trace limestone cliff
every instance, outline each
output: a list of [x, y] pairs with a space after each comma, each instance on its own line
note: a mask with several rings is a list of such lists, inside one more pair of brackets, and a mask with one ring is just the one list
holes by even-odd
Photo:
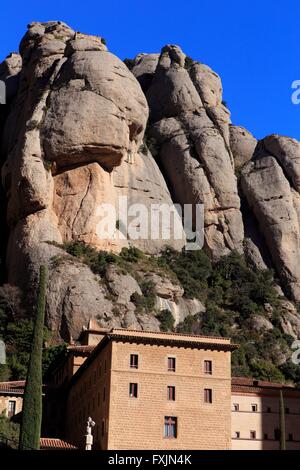
[[[93, 317], [105, 325], [155, 329], [160, 327], [154, 311], [170, 309], [177, 324], [188, 316], [206, 310], [199, 300], [187, 299], [182, 288], [172, 279], [156, 270], [141, 271], [138, 278], [111, 267], [101, 275], [95, 275], [87, 265], [67, 256], [63, 248], [66, 243], [81, 242], [96, 249], [119, 253], [123, 247], [136, 246], [147, 254], [158, 254], [167, 245], [179, 251], [185, 242], [182, 226], [181, 237], [132, 240], [124, 232], [125, 220], [117, 219], [113, 238], [103, 239], [98, 235], [99, 205], [106, 203], [118, 208], [119, 196], [127, 196], [129, 205], [141, 203], [148, 209], [154, 204], [204, 204], [204, 249], [214, 261], [234, 250], [244, 254], [251, 263], [260, 268], [270, 267], [274, 269], [285, 293], [296, 301], [300, 301], [300, 185], [299, 181], [300, 143], [294, 139], [273, 135], [259, 142], [244, 128], [231, 124], [230, 113], [222, 98], [222, 85], [220, 77], [206, 65], [193, 61], [178, 46], [166, 45], [160, 53], [142, 54], [125, 63], [108, 51], [103, 38], [78, 33], [62, 22], [31, 23], [20, 45], [19, 54], [13, 52], [0, 66], [0, 77], [7, 85], [8, 104], [2, 108], [0, 117], [2, 181], [1, 218], [2, 227], [6, 226], [8, 237], [0, 238], [6, 252], [7, 283], [19, 286], [28, 293], [29, 303], [35, 287], [40, 263], [48, 263], [50, 268], [47, 310], [47, 323], [57, 338], [77, 339], [83, 324]], [[145, 279], [154, 285], [157, 306], [147, 315], [139, 315], [131, 295], [142, 295], [141, 286]]]

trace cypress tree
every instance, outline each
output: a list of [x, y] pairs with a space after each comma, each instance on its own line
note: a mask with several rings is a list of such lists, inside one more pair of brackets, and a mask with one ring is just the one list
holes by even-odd
[[283, 393], [281, 389], [280, 391], [280, 401], [279, 405], [280, 409], [280, 450], [286, 450], [286, 441], [285, 422], [285, 409], [284, 404]]
[[39, 450], [40, 446], [40, 440], [42, 417], [42, 361], [43, 339], [43, 332], [45, 316], [46, 291], [47, 283], [47, 270], [46, 266], [41, 266], [40, 269], [38, 298], [37, 313], [34, 327], [32, 345], [24, 393], [22, 417], [20, 433], [19, 450], [30, 450], [32, 449]]

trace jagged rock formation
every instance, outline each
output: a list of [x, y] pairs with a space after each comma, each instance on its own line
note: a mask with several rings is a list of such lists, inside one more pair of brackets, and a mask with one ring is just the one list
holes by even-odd
[[132, 70], [143, 85], [145, 72], [141, 74], [143, 62], [148, 78], [148, 87], [144, 89], [150, 108], [150, 127], [149, 134], [157, 144], [157, 159], [168, 182], [173, 200], [181, 204], [204, 204], [205, 245], [216, 259], [234, 249], [242, 252], [243, 226], [232, 153], [230, 147], [229, 133], [230, 113], [222, 103], [222, 87], [220, 78], [207, 66], [194, 62], [186, 65], [186, 56], [178, 46], [167, 46], [163, 48], [150, 83], [149, 76], [153, 67], [154, 59], [152, 54], [150, 64], [147, 56], [138, 56], [137, 63]]
[[254, 214], [272, 258], [275, 267], [289, 295], [298, 300], [300, 299], [300, 249], [299, 204], [300, 200], [299, 183], [300, 143], [293, 139], [275, 135], [264, 138], [259, 144], [252, 160], [242, 169], [242, 187], [250, 207]]
[[[128, 67], [108, 50], [101, 38], [77, 33], [62, 22], [31, 23], [20, 45], [20, 54], [12, 53], [0, 66], [0, 77], [7, 85], [8, 105], [0, 111], [2, 180], [7, 202], [6, 219], [10, 231], [6, 250], [8, 282], [21, 286], [29, 295], [35, 284], [40, 263], [50, 263], [47, 314], [48, 324], [58, 337], [77, 339], [82, 326], [92, 316], [104, 325], [159, 329], [159, 323], [152, 312], [140, 316], [131, 300], [132, 294], [140, 294], [140, 285], [134, 277], [111, 268], [102, 279], [77, 260], [66, 257], [61, 245], [66, 242], [81, 241], [98, 249], [118, 252], [125, 246], [134, 245], [146, 253], [157, 254], [166, 244], [180, 250], [185, 242], [180, 223], [181, 238], [128, 240], [126, 220], [117, 214], [114, 236], [104, 240], [99, 235], [99, 208], [102, 203], [110, 204], [118, 210], [121, 196], [126, 196], [128, 205], [142, 204], [149, 209], [152, 204], [204, 204], [204, 247], [214, 260], [236, 249], [259, 268], [274, 267], [285, 292], [293, 299], [300, 301], [299, 223], [300, 219], [300, 143], [287, 137], [270, 136], [259, 142], [245, 129], [231, 124], [229, 111], [222, 100], [222, 85], [220, 77], [206, 65], [194, 61], [185, 55], [178, 46], [166, 45], [159, 54], [139, 54], [134, 60], [126, 61]], [[156, 292], [156, 310], [171, 310], [177, 324], [186, 317], [205, 310], [200, 300], [185, 299], [183, 289], [172, 280], [153, 271], [139, 275], [153, 282]], [[287, 331], [294, 334], [299, 325], [294, 311], [287, 311], [283, 322]], [[138, 233], [141, 223], [133, 218], [133, 225]], [[169, 220], [171, 234], [175, 221]], [[53, 258], [61, 260], [53, 264]]]
[[251, 159], [254, 153], [257, 143], [257, 139], [248, 131], [242, 127], [238, 126], [230, 125], [230, 146], [233, 156], [235, 169], [238, 170], [247, 162]]

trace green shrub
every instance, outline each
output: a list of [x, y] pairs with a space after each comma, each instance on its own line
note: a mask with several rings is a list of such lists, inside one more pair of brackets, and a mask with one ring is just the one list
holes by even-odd
[[231, 356], [231, 361], [232, 375], [235, 376], [251, 376], [251, 373], [249, 368], [245, 350], [243, 347], [239, 347], [237, 350], [233, 351], [232, 355]]
[[280, 372], [284, 375], [286, 379], [297, 384], [298, 387], [300, 387], [300, 369], [299, 365], [297, 365], [291, 362], [292, 361], [288, 361], [283, 364], [279, 366], [279, 368]]
[[48, 347], [43, 349], [42, 369], [43, 373], [43, 377], [45, 377], [53, 365], [53, 364], [57, 362], [58, 358], [60, 358], [66, 354], [67, 348], [67, 343], [57, 345]]
[[142, 292], [142, 296], [136, 292], [131, 295], [131, 300], [136, 307], [138, 313], [146, 312], [147, 313], [153, 311], [155, 307], [156, 294], [155, 289], [154, 283], [151, 281], [143, 281], [139, 284]]
[[164, 332], [169, 331], [174, 331], [174, 325], [175, 321], [173, 316], [169, 309], [165, 309], [163, 310], [161, 310], [156, 316], [156, 317], [160, 322], [160, 330]]
[[226, 312], [218, 306], [212, 305], [208, 305], [206, 312], [203, 313], [201, 323], [201, 330], [202, 334], [207, 335], [214, 335], [218, 336], [229, 337], [231, 332], [230, 328], [232, 327], [236, 314], [235, 312]]
[[66, 252], [75, 257], [80, 259], [80, 261], [88, 265], [95, 274], [104, 275], [106, 270], [107, 265], [117, 263], [118, 259], [117, 255], [108, 252], [102, 251], [98, 251], [88, 245], [81, 242], [66, 242], [63, 246]]
[[255, 359], [250, 364], [251, 376], [257, 379], [282, 383], [285, 382], [285, 377], [275, 365], [269, 362], [262, 359]]
[[177, 325], [176, 332], [186, 334], [201, 334], [202, 332], [201, 323], [202, 315], [201, 313], [193, 315], [189, 315], [185, 318], [183, 322], [182, 322]]
[[161, 266], [166, 266], [175, 273], [181, 285], [184, 289], [184, 295], [189, 298], [198, 298], [202, 300], [206, 290], [207, 290], [207, 281], [212, 271], [212, 265], [207, 255], [202, 250], [188, 251], [183, 251], [179, 253], [169, 247], [163, 251], [158, 259], [158, 264]]
[[263, 312], [263, 307], [265, 303], [275, 302], [277, 295], [274, 286], [273, 275], [271, 271], [260, 271], [249, 268], [246, 263], [244, 258], [236, 252], [232, 252], [231, 254], [221, 259], [215, 266], [209, 280], [210, 291], [209, 298], [213, 298], [214, 294], [216, 294], [215, 300], [220, 306], [238, 311], [243, 318], [247, 318], [254, 314]]
[[[33, 328], [33, 320], [25, 317], [26, 312], [22, 303], [23, 293], [13, 286], [5, 285], [0, 287], [0, 338], [6, 343], [6, 356], [7, 364], [0, 366], [0, 380], [4, 381], [13, 380], [22, 380], [26, 378], [27, 369], [32, 342]], [[43, 371], [47, 367], [52, 355], [56, 349], [56, 347], [45, 348], [43, 355]], [[44, 326], [43, 333], [43, 342], [48, 343], [51, 337], [50, 331]]]
[[130, 263], [136, 263], [136, 262], [144, 257], [144, 254], [138, 248], [131, 246], [133, 247], [125, 248], [127, 247], [122, 248], [120, 255], [121, 258]]

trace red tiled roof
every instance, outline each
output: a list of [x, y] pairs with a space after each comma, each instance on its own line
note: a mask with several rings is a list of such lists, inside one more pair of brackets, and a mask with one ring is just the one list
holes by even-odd
[[70, 345], [72, 346], [68, 346], [67, 349], [68, 351], [80, 354], [84, 353], [83, 354], [92, 352], [95, 347], [94, 345]]
[[167, 336], [180, 337], [180, 336], [185, 337], [199, 338], [200, 339], [205, 338], [213, 340], [214, 339], [224, 340], [228, 340], [231, 338], [227, 337], [220, 336], [214, 335], [204, 335], [198, 334], [196, 335], [189, 333], [165, 332], [161, 331], [145, 330], [140, 330], [128, 328], [113, 328], [107, 332], [107, 335], [114, 334], [118, 334], [122, 333], [126, 336], [126, 332], [133, 333], [138, 333], [139, 336], [144, 333], [146, 334]]
[[16, 381], [4, 382], [0, 382], [0, 394], [3, 393], [9, 393], [23, 395], [24, 393], [25, 382], [24, 380], [22, 381]]
[[41, 450], [69, 450], [75, 450], [78, 448], [66, 441], [56, 438], [40, 438], [40, 444]]
[[286, 384], [257, 380], [253, 378], [243, 377], [232, 377], [232, 391], [239, 392], [254, 392], [263, 390], [280, 389], [285, 389], [296, 390], [294, 386]]

